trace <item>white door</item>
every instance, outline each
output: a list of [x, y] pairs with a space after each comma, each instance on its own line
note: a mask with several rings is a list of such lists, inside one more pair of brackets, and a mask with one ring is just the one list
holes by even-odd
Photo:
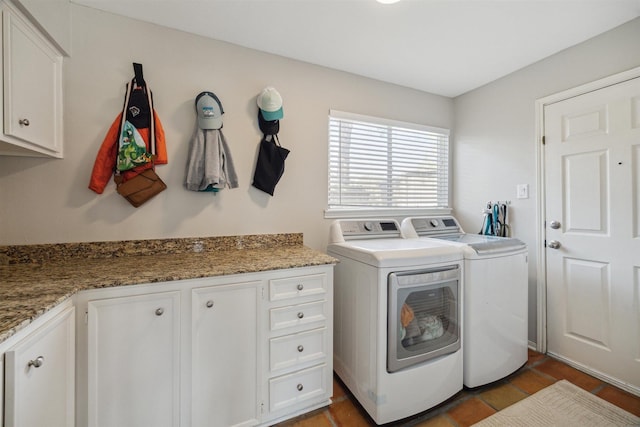
[[5, 411], [5, 427], [40, 427], [45, 426], [74, 427], [75, 367], [75, 307], [69, 307], [5, 353], [6, 376], [5, 381], [6, 404]]
[[179, 425], [180, 357], [180, 291], [88, 301], [88, 414], [90, 427], [174, 427]]
[[4, 38], [3, 42], [4, 66], [4, 125], [6, 134], [37, 145], [53, 152], [60, 152], [61, 148], [60, 131], [59, 127], [62, 122], [59, 118], [61, 107], [61, 66], [62, 58], [24, 21], [14, 13], [4, 9]]
[[192, 363], [192, 426], [220, 427], [254, 425], [258, 424], [257, 386], [259, 377], [258, 368], [258, 296], [260, 281], [222, 286], [216, 286], [194, 289], [192, 293], [192, 344], [193, 348]]
[[640, 390], [640, 77], [546, 106], [544, 112], [545, 141], [544, 154], [546, 207], [547, 317], [547, 349], [553, 354]]

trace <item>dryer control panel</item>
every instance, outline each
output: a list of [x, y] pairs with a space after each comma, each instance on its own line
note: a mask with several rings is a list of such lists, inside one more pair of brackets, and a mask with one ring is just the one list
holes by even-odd
[[349, 240], [375, 238], [401, 238], [400, 226], [397, 221], [392, 219], [386, 220], [339, 220], [334, 222], [331, 227], [330, 234], [330, 243], [337, 243]]

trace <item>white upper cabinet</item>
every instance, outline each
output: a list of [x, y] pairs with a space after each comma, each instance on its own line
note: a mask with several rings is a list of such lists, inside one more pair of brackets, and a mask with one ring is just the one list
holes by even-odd
[[63, 158], [62, 140], [63, 136], [62, 123], [62, 57], [50, 42], [44, 38], [23, 15], [13, 7], [5, 3], [1, 3], [2, 19], [2, 57], [3, 101], [2, 108], [3, 126], [0, 135], [0, 155], [37, 156]]

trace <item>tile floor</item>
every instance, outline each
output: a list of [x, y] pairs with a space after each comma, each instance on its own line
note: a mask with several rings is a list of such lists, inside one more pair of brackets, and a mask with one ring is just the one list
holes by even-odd
[[[489, 416], [561, 379], [565, 379], [582, 388], [640, 417], [640, 397], [628, 393], [543, 354], [530, 350], [527, 364], [510, 376], [493, 384], [472, 389], [464, 389], [447, 401], [436, 407], [416, 415], [388, 425], [407, 427], [460, 427], [469, 426]], [[279, 427], [367, 427], [376, 425], [334, 374], [333, 395], [333, 402], [330, 406], [280, 424]]]

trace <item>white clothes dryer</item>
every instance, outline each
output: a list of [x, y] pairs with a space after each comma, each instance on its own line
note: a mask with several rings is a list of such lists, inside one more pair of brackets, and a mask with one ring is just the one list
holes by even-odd
[[463, 352], [462, 254], [461, 249], [436, 240], [426, 241], [402, 239], [398, 222], [392, 220], [343, 220], [332, 223], [327, 253], [340, 261], [334, 269], [334, 370], [375, 422], [381, 424], [395, 421], [426, 410], [444, 401], [462, 389], [462, 372]]
[[451, 216], [436, 217], [414, 217], [404, 219], [401, 224], [403, 237], [424, 240], [439, 239], [463, 250], [464, 256], [464, 364], [464, 385], [473, 388], [499, 380], [514, 372], [526, 363], [528, 356], [528, 254], [526, 245], [518, 239], [464, 233], [457, 220]]

